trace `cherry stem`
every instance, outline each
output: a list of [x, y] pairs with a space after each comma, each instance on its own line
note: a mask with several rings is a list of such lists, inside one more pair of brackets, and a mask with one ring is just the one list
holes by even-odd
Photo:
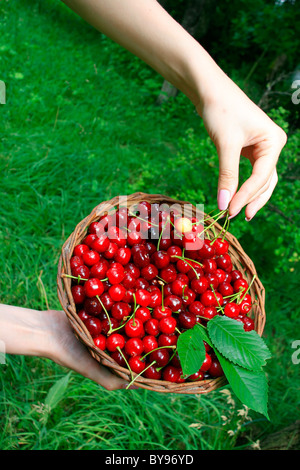
[[148, 352], [143, 356], [142, 356], [141, 360], [142, 362], [145, 358], [147, 356], [153, 352], [157, 350], [159, 350], [169, 348], [176, 349], [176, 346], [175, 345], [171, 345], [169, 346], [162, 346], [154, 349]]
[[218, 305], [222, 312], [223, 314], [224, 312], [224, 311], [221, 305], [220, 304], [215, 292], [215, 290], [212, 284], [210, 284], [210, 286], [215, 297], [217, 301]]
[[135, 313], [137, 308], [136, 299], [135, 293], [133, 293], [134, 305], [134, 307], [132, 317], [133, 320], [132, 325], [135, 326], [136, 326], [135, 317]]
[[125, 362], [130, 372], [131, 376], [131, 380], [133, 380], [133, 373], [126, 358], [121, 349], [118, 345], [117, 348], [117, 349]]
[[162, 311], [165, 311], [164, 302], [164, 284], [161, 280], [160, 282], [161, 287], [162, 299]]
[[[190, 261], [194, 262], [194, 260], [190, 260], [191, 259], [185, 258], [181, 256], [175, 255], [171, 255], [174, 257], [184, 261], [189, 265], [194, 272], [197, 278], [198, 279], [199, 279], [199, 275], [193, 266], [187, 261], [186, 261], [187, 259]], [[200, 263], [196, 263], [196, 264], [200, 264], [201, 265]]]
[[[227, 211], [228, 213], [228, 210], [227, 209], [218, 213], [215, 217], [214, 221], [209, 225], [202, 230], [197, 236], [200, 237], [201, 234], [204, 233], [210, 229]], [[208, 220], [211, 218], [208, 218], [204, 220]]]
[[96, 297], [100, 303], [107, 317], [109, 324], [109, 332], [108, 330], [107, 335], [110, 335], [111, 334], [113, 330], [111, 320], [109, 315], [106, 309], [103, 304], [103, 303], [98, 295], [96, 295]]
[[150, 364], [132, 379], [130, 383], [126, 386], [126, 389], [128, 389], [139, 376], [140, 376], [148, 369], [157, 362], [155, 361], [154, 361]]
[[79, 276], [75, 276], [64, 274], [60, 275], [64, 278], [70, 278], [78, 280], [78, 284], [81, 281], [88, 281], [88, 279], [82, 278]]
[[239, 303], [241, 303], [250, 289], [256, 277], [255, 273], [247, 289], [244, 293], [242, 297], [239, 301]]
[[170, 222], [170, 217], [167, 217], [167, 219], [162, 229], [158, 240], [157, 247], [157, 251], [159, 251], [160, 242], [165, 228], [166, 227], [168, 222]]

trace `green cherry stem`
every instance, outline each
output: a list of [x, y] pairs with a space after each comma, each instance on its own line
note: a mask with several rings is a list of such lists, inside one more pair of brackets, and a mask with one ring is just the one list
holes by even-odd
[[112, 332], [113, 330], [111, 320], [109, 315], [106, 309], [103, 304], [103, 303], [98, 295], [96, 295], [96, 297], [100, 303], [107, 317], [109, 324], [109, 331], [107, 332], [107, 336], [109, 336]]
[[143, 361], [146, 357], [147, 356], [153, 352], [157, 350], [165, 349], [167, 348], [176, 349], [176, 346], [174, 345], [170, 345], [172, 346], [162, 346], [154, 349], [148, 352], [142, 356], [141, 361]]
[[244, 293], [242, 297], [239, 301], [239, 303], [241, 303], [245, 297], [246, 295], [249, 291], [256, 277], [255, 273], [247, 289]]
[[125, 356], [122, 351], [120, 347], [118, 345], [117, 349], [120, 354], [125, 362], [130, 372], [131, 376], [131, 380], [133, 380], [133, 373]]
[[155, 361], [153, 361], [153, 362], [149, 364], [146, 368], [134, 377], [131, 381], [126, 387], [127, 390], [132, 384], [133, 384], [136, 379], [140, 376], [149, 368], [157, 362]]

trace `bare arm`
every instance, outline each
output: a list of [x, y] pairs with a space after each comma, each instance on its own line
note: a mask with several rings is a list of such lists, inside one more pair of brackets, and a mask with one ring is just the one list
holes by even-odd
[[[187, 96], [195, 106], [199, 114], [203, 119], [205, 126], [217, 149], [219, 160], [218, 202], [220, 210], [229, 207], [230, 216], [235, 216], [244, 206], [247, 219], [251, 219], [270, 197], [277, 183], [276, 165], [280, 153], [286, 142], [286, 134], [238, 88], [220, 68], [198, 42], [191, 36], [164, 10], [156, 0], [64, 0], [64, 3], [97, 29], [140, 58]], [[251, 177], [242, 184], [238, 191], [240, 154], [248, 158], [253, 168]]]
[[96, 382], [108, 390], [123, 388], [128, 385], [123, 379], [119, 378], [113, 374], [106, 368], [100, 365], [89, 353], [83, 344], [77, 340], [66, 316], [64, 312], [51, 310], [47, 311], [39, 311], [31, 309], [6, 305], [0, 305], [0, 340], [6, 354], [45, 357], [86, 377]]

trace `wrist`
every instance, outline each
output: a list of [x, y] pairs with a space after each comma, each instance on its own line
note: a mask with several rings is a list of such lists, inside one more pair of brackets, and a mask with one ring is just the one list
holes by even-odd
[[0, 305], [0, 340], [4, 343], [6, 354], [46, 357], [50, 357], [51, 353], [50, 320], [48, 313], [49, 312], [7, 305]]

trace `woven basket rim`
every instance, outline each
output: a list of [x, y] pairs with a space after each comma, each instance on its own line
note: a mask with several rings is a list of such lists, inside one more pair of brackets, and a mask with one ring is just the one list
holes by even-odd
[[[57, 277], [57, 292], [60, 303], [71, 325], [76, 336], [87, 348], [94, 359], [109, 369], [118, 376], [130, 382], [130, 370], [118, 365], [109, 354], [96, 347], [90, 334], [84, 323], [78, 316], [71, 292], [71, 279], [63, 276], [71, 274], [69, 261], [72, 255], [74, 247], [83, 239], [91, 222], [96, 221], [107, 211], [129, 201], [131, 206], [142, 201], [147, 201], [151, 203], [160, 203], [190, 205], [195, 214], [198, 213], [196, 206], [187, 201], [178, 200], [162, 194], [153, 194], [141, 192], [137, 192], [129, 195], [116, 196], [95, 206], [90, 213], [77, 224], [73, 231], [65, 241], [62, 246], [58, 264]], [[265, 289], [257, 274], [255, 266], [251, 259], [245, 252], [237, 238], [227, 231], [226, 238], [229, 243], [229, 254], [235, 262], [235, 267], [241, 270], [248, 281], [254, 278], [250, 291], [253, 303], [252, 312], [255, 323], [255, 329], [261, 337], [263, 333], [266, 319], [265, 306]], [[158, 392], [193, 394], [207, 393], [228, 384], [225, 376], [207, 379], [196, 382], [173, 383], [161, 380], [148, 379], [139, 375], [134, 382], [136, 386]], [[223, 229], [219, 223], [215, 222], [214, 227], [218, 234]], [[213, 219], [203, 212], [209, 221]]]

